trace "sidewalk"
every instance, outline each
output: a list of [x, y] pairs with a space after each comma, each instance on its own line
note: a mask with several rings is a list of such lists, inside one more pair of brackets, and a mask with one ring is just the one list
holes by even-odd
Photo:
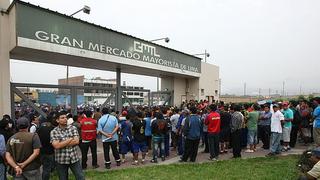
[[[131, 153], [127, 154], [126, 161], [125, 163], [121, 164], [121, 166], [116, 166], [116, 164], [113, 157], [111, 151], [110, 154], [111, 162], [112, 162], [111, 166], [111, 170], [121, 169], [128, 168], [133, 168], [149, 166], [160, 165], [166, 165], [176, 163], [180, 160], [180, 156], [176, 156], [176, 152], [172, 151], [170, 151], [170, 155], [165, 161], [161, 161], [161, 159], [159, 159], [157, 164], [151, 163], [150, 161], [152, 158], [152, 151], [149, 151], [148, 155], [146, 156], [146, 160], [144, 164], [135, 165], [131, 165], [132, 161], [132, 155]], [[264, 157], [270, 152], [267, 150], [263, 150], [258, 144], [257, 151], [253, 153], [245, 153], [243, 149], [242, 152], [242, 159], [260, 157]], [[104, 156], [103, 152], [102, 143], [98, 141], [98, 153], [98, 164], [101, 166], [95, 170], [101, 171], [106, 171], [108, 170], [104, 168]], [[297, 146], [289, 151], [281, 153], [279, 156], [284, 156], [296, 154], [302, 154], [305, 150], [309, 148], [308, 146], [304, 146], [299, 144], [297, 144]], [[196, 163], [198, 163], [211, 162], [207, 159], [209, 158], [209, 153], [203, 153], [203, 148], [199, 148]], [[232, 149], [230, 149], [228, 153], [220, 154], [218, 160], [227, 160], [232, 158]], [[89, 154], [87, 163], [88, 165], [88, 169], [92, 169], [91, 164], [91, 154]], [[139, 160], [141, 160], [141, 154], [139, 154]]]

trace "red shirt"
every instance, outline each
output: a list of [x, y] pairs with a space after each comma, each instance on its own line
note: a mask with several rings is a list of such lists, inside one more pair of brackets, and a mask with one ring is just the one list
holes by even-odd
[[95, 119], [89, 118], [84, 118], [80, 121], [81, 127], [81, 137], [83, 141], [89, 141], [94, 140], [96, 139], [96, 135], [97, 121]]
[[212, 112], [209, 114], [208, 115], [205, 120], [205, 123], [208, 127], [208, 133], [213, 133], [215, 134], [220, 132], [220, 126], [221, 122], [220, 118], [220, 114], [216, 112]]

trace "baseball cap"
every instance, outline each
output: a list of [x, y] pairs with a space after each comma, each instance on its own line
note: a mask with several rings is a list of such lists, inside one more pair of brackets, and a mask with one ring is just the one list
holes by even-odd
[[279, 107], [279, 104], [273, 104], [273, 107]]
[[122, 114], [122, 116], [126, 116], [128, 114], [127, 111], [123, 111]]
[[29, 127], [29, 119], [26, 118], [26, 117], [22, 117], [17, 120], [17, 125], [18, 129], [25, 129]]
[[312, 150], [312, 155], [319, 157], [320, 157], [320, 147], [318, 147]]
[[287, 102], [283, 102], [282, 105], [284, 106], [288, 106], [290, 104]]

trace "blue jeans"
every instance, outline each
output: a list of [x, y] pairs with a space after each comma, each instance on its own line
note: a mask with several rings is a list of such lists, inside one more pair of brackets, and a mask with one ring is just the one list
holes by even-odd
[[247, 142], [248, 130], [247, 128], [241, 128], [241, 147], [243, 148], [247, 146]]
[[6, 168], [4, 164], [5, 163], [0, 163], [0, 178], [1, 180], [5, 180], [6, 178]]
[[28, 171], [23, 171], [21, 175], [18, 176], [14, 175], [14, 180], [39, 180], [43, 179], [41, 177], [40, 168], [37, 169]]
[[184, 153], [185, 140], [183, 136], [182, 138], [181, 134], [178, 138], [178, 155], [183, 155]]
[[248, 137], [247, 141], [249, 145], [256, 145], [257, 143], [257, 130], [248, 130], [248, 134], [247, 139]]
[[47, 154], [41, 154], [41, 161], [43, 166], [42, 169], [43, 167], [42, 176], [42, 180], [49, 180], [50, 178], [50, 174], [54, 169], [55, 164], [54, 159], [54, 154], [49, 155]]
[[281, 133], [271, 132], [271, 140], [270, 149], [271, 153], [280, 153], [281, 147], [280, 142], [282, 134]]
[[79, 180], [83, 180], [85, 179], [80, 162], [80, 161], [75, 162], [77, 163], [69, 164], [61, 164], [57, 163], [57, 169], [59, 177], [59, 180], [68, 180], [68, 173], [69, 167], [73, 173], [75, 177], [75, 179]]
[[165, 157], [165, 147], [164, 138], [159, 136], [153, 136], [152, 142], [153, 148], [153, 159], [156, 160], [157, 160], [157, 159], [159, 152], [159, 148], [160, 150], [160, 155], [161, 157]]
[[169, 134], [166, 134], [164, 138], [165, 148], [165, 156], [169, 156], [170, 142], [169, 144], [170, 136]]

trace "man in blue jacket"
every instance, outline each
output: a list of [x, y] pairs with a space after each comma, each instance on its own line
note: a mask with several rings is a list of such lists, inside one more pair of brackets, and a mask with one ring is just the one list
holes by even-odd
[[187, 161], [190, 157], [190, 161], [195, 163], [197, 154], [203, 126], [201, 119], [199, 115], [197, 115], [197, 108], [195, 107], [191, 107], [190, 109], [191, 115], [186, 118], [182, 123], [184, 135], [186, 140], [185, 143], [185, 152], [182, 157], [181, 162], [187, 162]]

